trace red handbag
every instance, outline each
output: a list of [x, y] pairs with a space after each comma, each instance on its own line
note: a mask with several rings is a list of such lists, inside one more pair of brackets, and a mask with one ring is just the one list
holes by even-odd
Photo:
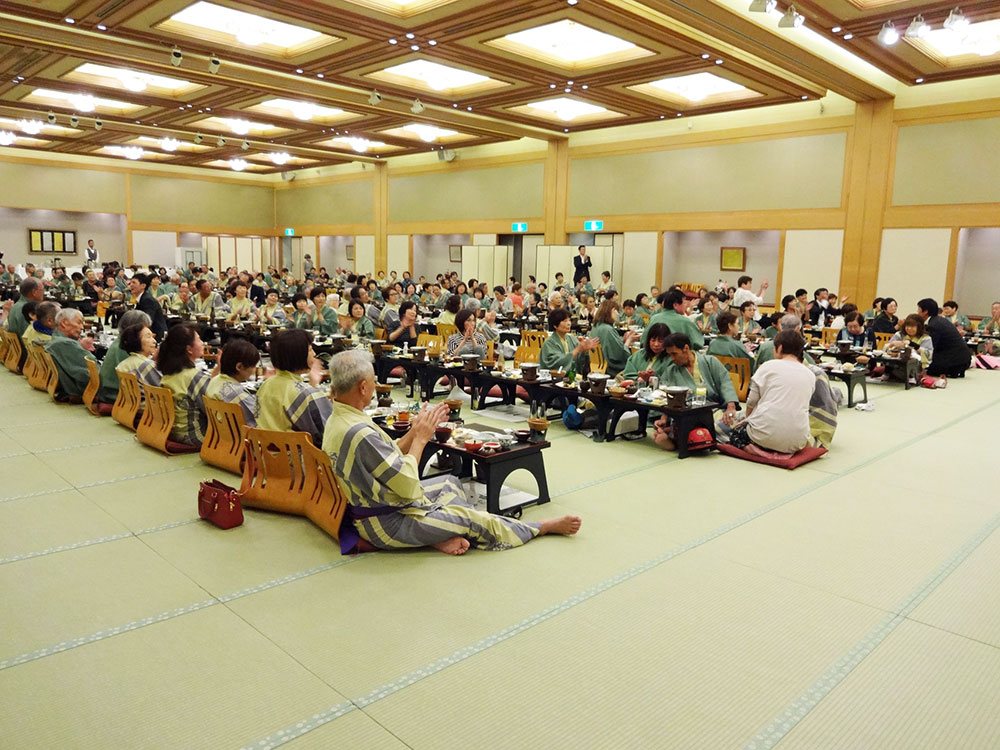
[[244, 519], [242, 506], [237, 491], [233, 488], [217, 480], [200, 483], [198, 498], [198, 511], [201, 518], [207, 520], [221, 529], [228, 529], [241, 525]]

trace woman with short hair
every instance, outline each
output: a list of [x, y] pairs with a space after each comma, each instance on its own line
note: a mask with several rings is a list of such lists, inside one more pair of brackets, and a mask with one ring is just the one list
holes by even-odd
[[895, 333], [899, 327], [899, 320], [895, 313], [898, 307], [897, 303], [892, 297], [887, 297], [882, 300], [881, 312], [874, 320], [872, 327], [872, 331], [878, 333]]
[[888, 342], [887, 351], [898, 352], [907, 347], [911, 348], [920, 355], [921, 365], [921, 371], [926, 370], [933, 358], [934, 347], [930, 335], [926, 333], [924, 321], [918, 314], [910, 314], [904, 320], [899, 329]]
[[[319, 390], [318, 386], [323, 376], [322, 368], [312, 349], [312, 332], [302, 329], [291, 329], [277, 332], [270, 343], [270, 357], [276, 373], [262, 384], [257, 393], [255, 419], [258, 427], [265, 430], [284, 431], [299, 431], [309, 434], [314, 445], [321, 446], [325, 424], [332, 411], [331, 403], [327, 394]], [[308, 374], [308, 383], [303, 382], [301, 375]]]
[[664, 369], [669, 360], [665, 352], [665, 344], [671, 333], [670, 329], [665, 323], [659, 322], [651, 325], [645, 344], [629, 357], [622, 374], [624, 379], [633, 379], [638, 378], [647, 382], [654, 375], [662, 379]]
[[376, 339], [374, 325], [371, 320], [366, 314], [365, 305], [358, 298], [354, 298], [349, 301], [347, 309], [349, 320], [344, 322], [340, 330], [343, 335], [350, 336], [356, 340], [363, 338]]
[[[485, 356], [487, 349], [487, 342], [485, 336], [476, 330], [476, 316], [470, 309], [461, 309], [454, 320], [458, 331], [447, 339], [447, 351], [450, 356], [459, 356], [463, 354], [475, 354], [481, 357]], [[449, 299], [456, 299], [457, 296]]]
[[613, 376], [617, 375], [624, 370], [630, 355], [629, 345], [640, 337], [636, 331], [627, 331], [622, 339], [615, 327], [619, 314], [619, 307], [617, 301], [605, 299], [601, 304], [594, 316], [594, 323], [591, 334], [600, 344], [604, 358], [607, 364], [606, 374]]
[[256, 427], [256, 396], [246, 390], [243, 384], [253, 376], [260, 361], [260, 353], [252, 343], [239, 336], [233, 336], [225, 345], [219, 357], [219, 373], [212, 377], [205, 393], [206, 397], [229, 403], [239, 403], [246, 424], [251, 427]]
[[579, 339], [571, 333], [572, 323], [569, 313], [564, 308], [557, 308], [549, 313], [549, 324], [553, 334], [547, 337], [540, 351], [539, 363], [541, 368], [547, 370], [569, 370], [572, 366], [579, 370], [589, 365], [589, 352], [598, 344], [597, 339]]
[[175, 421], [169, 439], [194, 446], [200, 446], [204, 439], [207, 420], [202, 399], [210, 381], [209, 374], [197, 368], [195, 362], [204, 355], [204, 345], [194, 324], [182, 323], [172, 327], [167, 333], [157, 355], [157, 368], [162, 375], [160, 385], [170, 390], [174, 399]]

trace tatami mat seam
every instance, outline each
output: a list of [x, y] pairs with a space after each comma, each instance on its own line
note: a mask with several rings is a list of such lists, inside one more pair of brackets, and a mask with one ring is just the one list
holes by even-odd
[[[999, 399], [956, 418], [927, 432], [909, 439], [836, 474], [825, 477], [775, 502], [751, 512], [687, 543], [612, 577], [474, 643], [378, 687], [351, 701], [357, 708], [362, 709], [380, 700], [533, 627], [601, 593], [684, 553], [709, 542], [837, 479], [850, 474], [931, 436], [940, 431], [979, 414], [984, 410], [1000, 403]], [[242, 750], [268, 750], [278, 747], [350, 712], [339, 704], [325, 711], [276, 732], [263, 739], [244, 746]], [[912, 595], [904, 602], [903, 607], [919, 604]], [[1000, 514], [992, 523], [990, 532], [1000, 524]], [[890, 619], [906, 619], [903, 615], [893, 614]]]
[[131, 531], [53, 547], [0, 559], [0, 565], [45, 556], [50, 554], [82, 548], [119, 540], [151, 534], [199, 522], [200, 519], [190, 519], [172, 522], [136, 531]]

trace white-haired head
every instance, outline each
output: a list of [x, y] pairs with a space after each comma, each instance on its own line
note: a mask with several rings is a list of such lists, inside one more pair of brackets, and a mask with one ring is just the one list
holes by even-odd
[[330, 360], [329, 370], [332, 392], [336, 397], [350, 392], [362, 382], [373, 376], [374, 372], [371, 354], [363, 349], [353, 349], [333, 355]]

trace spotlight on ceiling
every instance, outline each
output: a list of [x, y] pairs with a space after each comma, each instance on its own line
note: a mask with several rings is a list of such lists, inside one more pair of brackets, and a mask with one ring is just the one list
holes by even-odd
[[193, 140], [196, 145], [200, 145], [203, 141], [204, 140], [204, 136], [200, 133], [196, 133]]
[[786, 11], [782, 16], [778, 23], [778, 28], [799, 28], [804, 24], [805, 18], [804, 16], [796, 11], [794, 5], [790, 5]]
[[71, 127], [76, 128], [79, 124], [79, 120], [78, 116], [74, 115], [72, 115], [69, 120]]
[[241, 150], [246, 151], [250, 149], [250, 144], [248, 140], [244, 139], [241, 144]]
[[226, 144], [226, 140], [225, 138], [221, 136], [217, 138], [216, 145], [218, 147], [224, 147]]
[[183, 58], [183, 53], [179, 48], [175, 46], [172, 50], [170, 56], [170, 62], [172, 66], [177, 67], [181, 65]]
[[47, 114], [47, 120], [49, 124], [55, 124], [56, 122], [56, 116], [54, 112], [50, 110]]
[[222, 62], [218, 57], [212, 56], [209, 59], [208, 73], [212, 74], [216, 74], [219, 70], [221, 66]]
[[894, 26], [893, 22], [891, 20], [885, 22], [882, 27], [877, 36], [878, 40], [883, 44], [887, 46], [891, 46], [895, 44], [899, 41], [900, 37], [899, 33]]
[[953, 31], [962, 31], [970, 25], [968, 18], [964, 15], [959, 7], [955, 7], [949, 14], [943, 24], [944, 28]]
[[95, 130], [100, 131], [103, 127], [103, 121], [99, 118], [94, 120], [94, 126]]
[[377, 90], [373, 90], [368, 99], [369, 104], [372, 106], [378, 106], [381, 102], [383, 98], [381, 94]]
[[930, 25], [925, 22], [923, 16], [918, 14], [910, 23], [905, 32], [905, 36], [908, 38], [924, 38], [931, 30]]
[[415, 99], [410, 108], [410, 110], [413, 114], [418, 115], [425, 111], [426, 108], [419, 99]]
[[755, 12], [770, 13], [776, 6], [776, 0], [752, 0], [749, 7], [749, 12]]

